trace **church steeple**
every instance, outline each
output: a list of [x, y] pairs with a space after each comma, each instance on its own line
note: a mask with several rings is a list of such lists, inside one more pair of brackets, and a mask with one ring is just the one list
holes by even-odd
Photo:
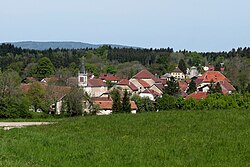
[[81, 63], [80, 72], [78, 74], [78, 86], [81, 87], [86, 87], [87, 85], [87, 72], [86, 71], [84, 62], [85, 58], [83, 56], [81, 59]]

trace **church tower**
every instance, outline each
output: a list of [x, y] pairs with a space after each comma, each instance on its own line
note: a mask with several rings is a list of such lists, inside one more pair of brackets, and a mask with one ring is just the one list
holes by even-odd
[[84, 57], [81, 58], [81, 63], [80, 72], [78, 74], [78, 86], [82, 88], [87, 87], [87, 81], [88, 77], [87, 79], [87, 73], [85, 67], [84, 61]]

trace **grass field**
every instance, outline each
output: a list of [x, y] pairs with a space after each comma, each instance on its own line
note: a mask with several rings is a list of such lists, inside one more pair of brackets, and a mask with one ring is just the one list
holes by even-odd
[[113, 166], [117, 167], [124, 166], [184, 166], [250, 166], [250, 111], [235, 111], [195, 111], [147, 113], [133, 115], [131, 114], [121, 114], [106, 116], [96, 116], [64, 119], [56, 120], [50, 119], [50, 121], [57, 121], [57, 124], [41, 126], [35, 126], [18, 129], [12, 129], [8, 131], [0, 130], [0, 166], [54, 166], [58, 167], [63, 166]]

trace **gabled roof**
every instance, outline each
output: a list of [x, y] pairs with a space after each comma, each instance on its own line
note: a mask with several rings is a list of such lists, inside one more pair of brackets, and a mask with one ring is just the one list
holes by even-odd
[[185, 81], [180, 81], [178, 82], [180, 90], [182, 91], [186, 91], [186, 90], [188, 87], [188, 83]]
[[107, 85], [100, 79], [88, 79], [88, 86], [91, 87], [102, 87]]
[[134, 76], [131, 78], [138, 79], [151, 79], [155, 81], [156, 82], [161, 82], [161, 80], [153, 75], [152, 73], [145, 69], [143, 70], [142, 70], [139, 72]]
[[178, 68], [180, 67], [176, 67], [175, 70], [171, 71], [173, 72], [178, 73], [184, 73]]
[[214, 81], [212, 82], [225, 81], [230, 82], [223, 74], [218, 71], [209, 71], [205, 72], [201, 77], [198, 77], [198, 79], [202, 79], [202, 82], [209, 82]]
[[131, 90], [136, 91], [139, 89], [131, 82], [127, 79], [123, 79], [121, 80], [116, 84], [119, 85], [127, 85]]
[[186, 97], [186, 99], [188, 99], [192, 98], [197, 100], [204, 99], [208, 96], [208, 93], [206, 92], [195, 92], [191, 94]]
[[100, 106], [100, 109], [105, 109], [112, 110], [112, 101], [96, 101], [94, 102], [95, 104]]
[[150, 86], [147, 82], [141, 79], [138, 79], [138, 82], [145, 88], [149, 88]]
[[222, 89], [222, 93], [224, 94], [228, 94], [230, 90], [231, 91], [234, 91], [235, 89], [229, 82], [225, 81], [221, 81], [219, 82]]
[[110, 81], [120, 81], [120, 78], [116, 76], [113, 74], [101, 74], [99, 78], [103, 80]]
[[59, 77], [54, 77], [56, 76], [52, 77], [51, 77], [44, 78], [40, 81], [44, 83], [55, 82], [59, 81]]
[[157, 92], [151, 89], [146, 89], [142, 92], [140, 93], [145, 93], [152, 94], [154, 97], [159, 96], [161, 95]]
[[155, 85], [159, 90], [163, 91], [164, 87], [163, 83], [155, 83], [155, 84], [151, 86], [151, 87]]
[[[112, 110], [112, 106], [113, 102], [111, 100], [109, 101], [95, 101], [94, 103], [100, 106], [101, 109]], [[130, 101], [132, 111], [133, 110], [137, 110], [138, 109], [136, 103], [134, 101]]]

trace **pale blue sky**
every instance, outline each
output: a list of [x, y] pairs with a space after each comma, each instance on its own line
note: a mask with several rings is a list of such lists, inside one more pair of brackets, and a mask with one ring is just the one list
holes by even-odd
[[98, 44], [110, 43], [111, 44], [120, 44], [133, 46], [154, 48], [167, 47], [172, 47], [176, 50], [185, 49], [196, 51], [216, 51], [223, 50], [227, 51], [234, 47], [250, 47], [250, 0], [147, 0], [126, 0], [122, 1], [116, 0], [19, 0], [0, 0], [0, 42], [21, 41], [77, 41]]

